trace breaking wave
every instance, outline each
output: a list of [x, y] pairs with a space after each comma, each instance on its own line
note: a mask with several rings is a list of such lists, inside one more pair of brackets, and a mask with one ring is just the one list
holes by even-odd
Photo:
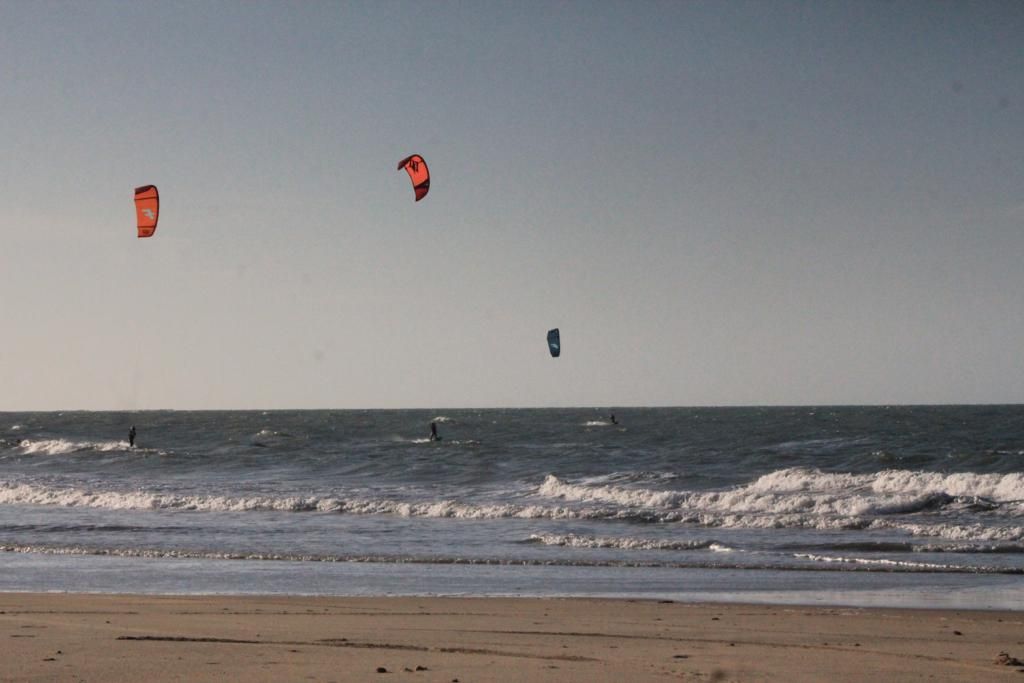
[[94, 442], [90, 441], [72, 441], [64, 439], [43, 439], [37, 440], [23, 439], [18, 443], [18, 447], [25, 454], [57, 455], [85, 451], [109, 452], [113, 451], [130, 450], [129, 442], [123, 440]]
[[[1024, 510], [1024, 473], [986, 475], [891, 471], [868, 475], [832, 474], [809, 469], [793, 468], [769, 473], [747, 484], [721, 490], [661, 490], [623, 485], [619, 482], [669, 483], [673, 480], [649, 476], [594, 478], [575, 483], [550, 474], [537, 486], [496, 500], [470, 500], [453, 497], [430, 499], [339, 494], [311, 495], [169, 493], [142, 489], [129, 491], [0, 482], [0, 504], [101, 508], [115, 510], [180, 510], [210, 512], [302, 512], [482, 520], [494, 519], [609, 520], [643, 524], [685, 524], [707, 528], [740, 529], [886, 530], [921, 538], [933, 538], [970, 544], [1005, 545], [1024, 541], [1020, 517]], [[124, 442], [104, 442], [97, 444], [56, 440], [30, 442], [22, 447], [54, 454], [84, 448], [116, 450]], [[543, 536], [543, 543], [597, 547], [640, 547], [631, 541], [610, 541], [602, 537], [564, 536]], [[963, 519], [963, 511], [987, 516], [984, 520]]]
[[765, 474], [749, 484], [723, 490], [701, 491], [677, 490], [657, 490], [609, 485], [596, 486], [568, 482], [549, 474], [537, 491], [541, 496], [575, 502], [597, 502], [626, 507], [672, 510], [712, 511], [734, 513], [806, 513], [847, 516], [906, 514], [940, 509], [952, 504], [977, 505], [994, 509], [1003, 505], [1020, 506], [1024, 501], [1024, 473], [996, 474], [959, 473], [947, 475], [927, 472], [889, 471], [866, 475], [834, 474], [803, 468], [792, 468]]

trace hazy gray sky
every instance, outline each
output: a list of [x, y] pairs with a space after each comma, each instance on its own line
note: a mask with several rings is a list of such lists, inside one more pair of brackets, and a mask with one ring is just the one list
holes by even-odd
[[[1024, 2], [1003, 2], [20, 2], [2, 0], [0, 12], [0, 409], [250, 408], [1024, 402]], [[160, 188], [163, 209], [155, 238], [136, 239], [133, 187], [153, 183]], [[432, 171], [432, 191], [418, 204], [398, 161], [413, 152], [424, 155]], [[549, 358], [544, 334], [556, 325], [562, 331], [562, 358]]]

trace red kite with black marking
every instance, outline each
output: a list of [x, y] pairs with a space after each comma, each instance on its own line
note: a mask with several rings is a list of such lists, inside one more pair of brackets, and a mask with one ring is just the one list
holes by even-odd
[[428, 193], [430, 186], [430, 177], [427, 165], [424, 159], [419, 155], [411, 155], [401, 161], [398, 165], [398, 170], [405, 169], [410, 177], [415, 193], [415, 201], [419, 201]]
[[135, 202], [137, 217], [137, 229], [139, 238], [144, 238], [152, 236], [156, 230], [159, 213], [159, 195], [156, 187], [152, 185], [148, 185], [135, 188]]

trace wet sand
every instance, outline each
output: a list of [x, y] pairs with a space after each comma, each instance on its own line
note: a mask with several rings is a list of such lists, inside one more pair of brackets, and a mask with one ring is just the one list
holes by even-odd
[[1024, 613], [698, 604], [624, 600], [495, 598], [379, 598], [156, 596], [2, 593], [0, 599], [0, 680], [7, 681], [399, 681], [438, 682], [513, 681], [604, 682], [662, 680], [711, 681], [1024, 681], [1024, 646]]

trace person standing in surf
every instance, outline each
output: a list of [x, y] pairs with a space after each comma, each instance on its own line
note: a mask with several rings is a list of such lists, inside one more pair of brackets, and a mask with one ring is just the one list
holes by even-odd
[[128, 434], [129, 446], [134, 448], [135, 443], [136, 433], [136, 429], [133, 424], [130, 429]]
[[436, 421], [432, 421], [430, 425], [431, 432], [430, 439], [432, 441], [436, 441], [440, 439], [438, 434]]

